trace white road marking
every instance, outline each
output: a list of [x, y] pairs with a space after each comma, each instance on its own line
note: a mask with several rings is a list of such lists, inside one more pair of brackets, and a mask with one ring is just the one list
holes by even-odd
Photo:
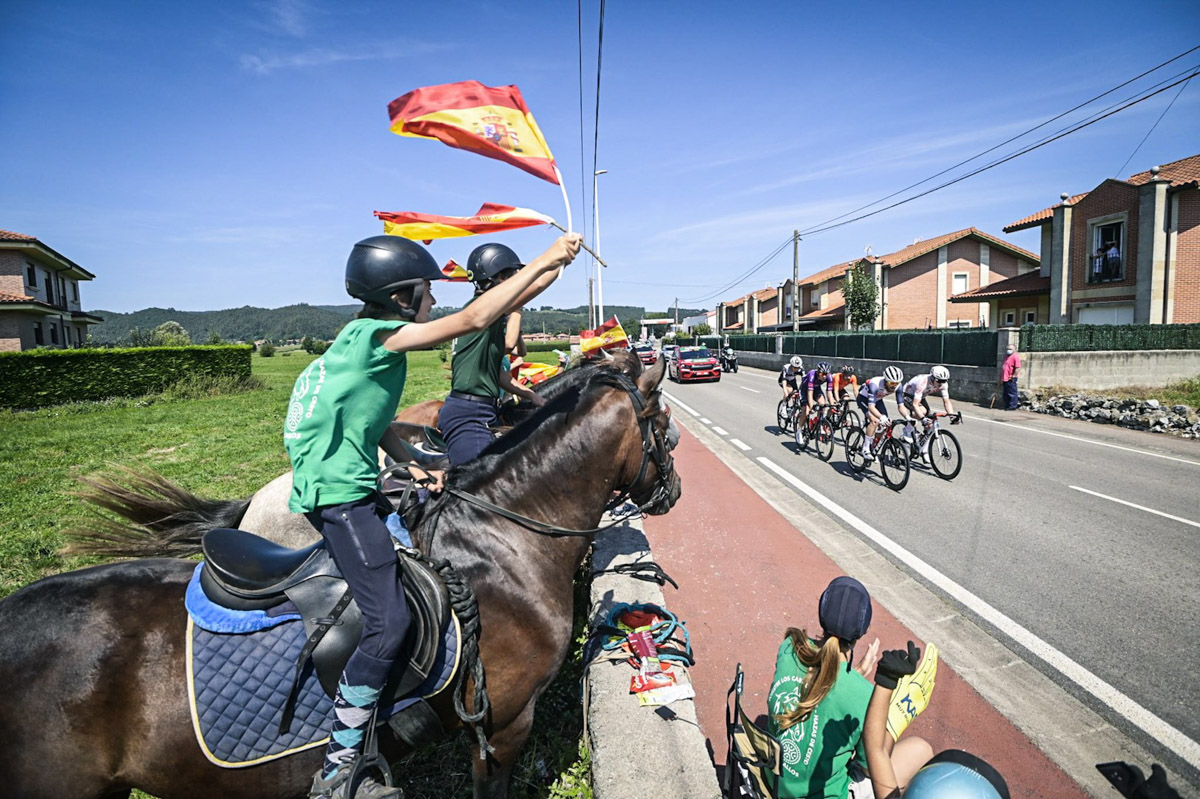
[[718, 426], [714, 426], [713, 429], [717, 434], [723, 436], [727, 436], [728, 432], [722, 428]]
[[766, 457], [758, 457], [757, 461], [770, 471], [820, 504], [949, 595], [997, 628], [1097, 699], [1100, 703], [1124, 717], [1193, 766], [1200, 766], [1200, 744], [1186, 735], [1020, 625], [980, 598], [824, 495], [812, 488]]
[[762, 379], [772, 380], [777, 379], [770, 375], [766, 375], [755, 372], [746, 372], [745, 375]]
[[700, 421], [705, 424], [712, 424], [711, 420], [708, 419], [701, 416]]
[[735, 438], [730, 439], [730, 443], [737, 447], [743, 451], [749, 451], [751, 448], [740, 440]]
[[671, 394], [664, 391], [665, 397], [666, 395], [673, 405], [676, 405], [691, 415], [696, 417], [700, 416], [699, 412], [693, 409], [679, 400]]
[[970, 416], [971, 421], [984, 421], [1024, 431], [1069, 439], [1091, 444], [1118, 449], [1143, 455], [1175, 461], [1195, 466], [1200, 466], [1200, 461], [1193, 460], [1160, 454], [1134, 448], [1126, 447], [1071, 435], [1026, 427], [1006, 421], [990, 419], [980, 416]]
[[1140, 505], [1077, 486], [1072, 485], [1068, 488], [1115, 502], [1170, 519], [1195, 527], [1200, 528], [1200, 523]]
[[739, 386], [740, 389], [748, 391], [754, 393], [762, 393], [758, 390], [752, 389], [745, 386]]

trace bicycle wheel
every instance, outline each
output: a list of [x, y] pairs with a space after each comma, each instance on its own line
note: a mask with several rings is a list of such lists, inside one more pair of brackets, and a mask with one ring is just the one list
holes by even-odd
[[907, 483], [910, 475], [910, 464], [906, 449], [901, 443], [893, 439], [889, 439], [884, 444], [879, 454], [880, 468], [885, 481], [889, 487], [896, 491], [902, 490]]
[[800, 450], [804, 450], [807, 446], [810, 436], [810, 429], [808, 415], [797, 409], [792, 421], [794, 432], [794, 437], [797, 445]]
[[945, 431], [939, 431], [937, 435], [930, 439], [928, 454], [931, 468], [938, 477], [947, 480], [952, 480], [958, 475], [962, 467], [962, 457], [961, 448], [956, 438], [952, 433]]
[[855, 427], [845, 433], [845, 458], [852, 471], [860, 474], [866, 467], [866, 460], [861, 451], [864, 433], [862, 429]]
[[839, 428], [844, 441], [846, 436], [851, 429], [864, 426], [857, 410], [847, 408], [839, 420]]
[[789, 407], [786, 399], [781, 399], [777, 407], [777, 421], [780, 432], [787, 433], [789, 429], [788, 424], [791, 416]]
[[822, 460], [827, 462], [831, 459], [834, 449], [834, 429], [830, 420], [826, 418], [819, 421], [816, 432], [815, 439], [815, 445], [818, 456]]

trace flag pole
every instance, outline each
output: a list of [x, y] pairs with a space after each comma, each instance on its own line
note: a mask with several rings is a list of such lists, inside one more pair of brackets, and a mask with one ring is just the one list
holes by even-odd
[[[603, 267], [607, 267], [607, 265], [600, 256], [584, 243], [581, 242], [581, 248], [593, 256], [597, 262], [601, 264]], [[550, 220], [549, 224], [566, 233], [571, 232], [566, 228], [565, 228], [554, 220]]]
[[568, 196], [562, 176], [562, 175], [556, 163], [554, 169], [563, 198], [567, 217], [567, 226], [565, 232], [569, 233], [573, 232], [572, 215]]

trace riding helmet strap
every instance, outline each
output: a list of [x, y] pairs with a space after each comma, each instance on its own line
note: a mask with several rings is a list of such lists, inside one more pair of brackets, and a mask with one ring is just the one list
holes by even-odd
[[297, 661], [292, 685], [284, 707], [278, 731], [280, 735], [288, 733], [294, 714], [296, 701], [298, 697], [303, 669], [314, 651], [329, 630], [335, 625], [340, 623], [339, 618], [353, 600], [353, 592], [348, 586], [328, 617], [313, 619], [315, 626], [300, 652]]

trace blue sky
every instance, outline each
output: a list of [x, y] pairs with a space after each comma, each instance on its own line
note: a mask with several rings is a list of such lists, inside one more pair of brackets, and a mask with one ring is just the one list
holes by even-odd
[[[558, 188], [496, 161], [388, 132], [387, 102], [415, 87], [471, 79], [520, 87], [559, 161], [579, 227], [591, 217], [581, 178], [579, 57], [575, 3], [340, 3], [290, 0], [236, 4], [32, 2], [9, 0], [0, 9], [0, 147], [6, 167], [0, 190], [0, 227], [36, 236], [98, 276], [83, 292], [84, 307], [126, 311], [155, 306], [193, 310], [347, 302], [340, 283], [346, 255], [354, 241], [382, 232], [373, 210], [469, 215], [486, 201], [536, 208], [565, 222]], [[986, 10], [962, 3], [641, 3], [607, 3], [599, 132], [600, 203], [605, 302], [661, 309], [674, 302], [705, 307], [791, 276], [791, 247], [741, 285], [718, 291], [791, 235], [944, 169], [1200, 43], [1200, 5], [1193, 2], [1012, 2]], [[868, 244], [876, 254], [971, 225], [1000, 236], [1004, 225], [1097, 183], [1200, 152], [1199, 78], [1188, 86], [1125, 170], [1117, 172], [1174, 96], [1176, 88], [990, 172], [878, 216], [808, 238], [800, 246], [802, 276], [861, 255]], [[584, 172], [591, 173], [598, 0], [583, 0]], [[587, 258], [582, 258], [536, 303], [570, 307], [586, 302]], [[553, 232], [539, 228], [500, 237], [528, 258], [552, 242]], [[1198, 51], [1107, 99], [1118, 99], [1200, 61]], [[481, 238], [434, 243], [435, 258], [463, 260]], [[467, 288], [451, 285], [438, 290], [441, 304], [461, 304]], [[1036, 252], [1036, 230], [1007, 238]]]

